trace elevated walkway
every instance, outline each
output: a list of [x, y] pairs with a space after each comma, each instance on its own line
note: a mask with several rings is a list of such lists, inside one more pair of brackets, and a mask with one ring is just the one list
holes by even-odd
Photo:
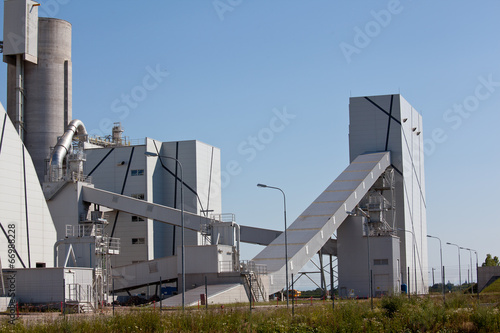
[[112, 268], [112, 273], [114, 281], [114, 288], [115, 292], [131, 290], [155, 284], [160, 285], [160, 279], [162, 283], [172, 282], [177, 279], [177, 256], [171, 256], [158, 259], [136, 263], [128, 265]]
[[[103, 190], [95, 188], [91, 185], [83, 184], [82, 191], [83, 201], [101, 205], [113, 209], [159, 221], [165, 223], [181, 227], [181, 210], [161, 205]], [[211, 220], [209, 218], [188, 212], [184, 212], [184, 220], [185, 228], [190, 230], [199, 231], [201, 224], [209, 224]]]
[[[356, 158], [295, 221], [287, 228], [289, 274], [296, 273], [329, 241], [331, 236], [348, 216], [347, 212], [352, 211], [377, 180], [391, 164], [389, 152], [381, 152], [360, 155]], [[252, 260], [257, 263], [267, 265], [270, 281], [269, 294], [279, 291], [285, 286], [285, 249], [284, 234], [281, 234], [265, 248]]]

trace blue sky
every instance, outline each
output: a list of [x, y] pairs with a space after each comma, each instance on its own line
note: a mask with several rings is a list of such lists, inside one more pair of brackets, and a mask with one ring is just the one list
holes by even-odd
[[[481, 263], [487, 254], [500, 255], [498, 240], [500, 221], [495, 210], [500, 182], [497, 175], [500, 110], [500, 20], [500, 3], [492, 0], [478, 1], [305, 1], [287, 0], [265, 1], [234, 0], [206, 1], [97, 1], [41, 0], [40, 14], [67, 20], [73, 24], [73, 117], [83, 120], [90, 132], [108, 134], [112, 122], [121, 121], [127, 136], [136, 140], [146, 136], [165, 141], [197, 139], [221, 148], [223, 170], [232, 175], [225, 178], [223, 192], [223, 211], [234, 213], [240, 224], [278, 229], [282, 227], [282, 201], [279, 193], [255, 187], [258, 182], [280, 187], [287, 193], [290, 224], [348, 164], [348, 104], [350, 96], [401, 93], [423, 116], [427, 149], [425, 158], [428, 233], [442, 238], [447, 280], [458, 281], [457, 248], [444, 245], [448, 241], [478, 250]], [[438, 241], [429, 240], [429, 269], [439, 267]], [[6, 64], [0, 66], [0, 101], [5, 105]], [[277, 114], [289, 114], [282, 126], [270, 126]], [[260, 249], [246, 246], [243, 259], [251, 259]], [[462, 251], [462, 268], [469, 264], [469, 254]], [[260, 134], [259, 149], [248, 150]], [[134, 95], [136, 99], [126, 104], [123, 95]], [[144, 78], [154, 72], [156, 80], [144, 82]]]

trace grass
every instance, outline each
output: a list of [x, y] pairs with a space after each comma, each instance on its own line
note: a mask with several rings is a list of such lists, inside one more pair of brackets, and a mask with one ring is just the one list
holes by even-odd
[[500, 279], [497, 279], [491, 284], [487, 287], [482, 290], [481, 293], [481, 294], [485, 293], [489, 293], [496, 292], [496, 293], [500, 292]]
[[[452, 294], [447, 296], [447, 302], [444, 306], [440, 297], [396, 297], [376, 299], [372, 311], [368, 300], [352, 300], [336, 301], [334, 311], [330, 302], [315, 301], [312, 306], [304, 303], [296, 307], [294, 315], [283, 306], [277, 307], [272, 303], [256, 307], [251, 313], [246, 304], [239, 307], [212, 307], [208, 310], [189, 310], [184, 313], [180, 311], [161, 311], [144, 308], [135, 308], [131, 311], [120, 312], [113, 316], [109, 314], [88, 316], [76, 315], [68, 315], [64, 318], [60, 316], [46, 322], [33, 321], [27, 322], [18, 321], [16, 325], [8, 325], [5, 318], [0, 321], [0, 332], [177, 332], [496, 332], [500, 331], [500, 315], [498, 305], [477, 304], [477, 299], [467, 295]], [[496, 302], [500, 301], [497, 295]]]

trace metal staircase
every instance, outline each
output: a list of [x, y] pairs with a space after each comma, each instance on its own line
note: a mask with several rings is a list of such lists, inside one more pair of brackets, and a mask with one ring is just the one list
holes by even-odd
[[244, 278], [245, 287], [251, 299], [256, 302], [261, 301], [268, 301], [268, 296], [266, 290], [261, 277], [263, 275], [267, 275], [267, 269], [266, 265], [259, 265], [252, 261], [243, 261], [240, 266], [241, 268], [241, 273]]
[[68, 307], [76, 309], [76, 312], [81, 313], [90, 313], [95, 311], [95, 308], [93, 302], [95, 298], [93, 294], [92, 288], [88, 285], [84, 287], [81, 284], [75, 283], [67, 285], [68, 289], [68, 295], [65, 303]]

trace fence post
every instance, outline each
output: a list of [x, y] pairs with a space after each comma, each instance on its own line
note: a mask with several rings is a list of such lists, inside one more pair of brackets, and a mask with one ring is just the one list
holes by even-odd
[[65, 318], [65, 280], [63, 277], [63, 300], [62, 305], [63, 315]]
[[159, 302], [160, 313], [162, 310], [162, 279], [160, 275], [160, 283], [159, 290], [159, 294], [160, 304]]
[[252, 279], [250, 274], [249, 276], [249, 282], [250, 282], [249, 284], [250, 288], [249, 286], [250, 302], [250, 313], [252, 310], [252, 301], [253, 297], [252, 292]]
[[[293, 273], [291, 274], [292, 288], [292, 294], [293, 292], [292, 299], [292, 316], [294, 316], [294, 301], [295, 295], [294, 286], [294, 282]], [[288, 290], [288, 295], [290, 294]]]
[[205, 305], [207, 311], [208, 309], [208, 280], [206, 275], [205, 277]]

